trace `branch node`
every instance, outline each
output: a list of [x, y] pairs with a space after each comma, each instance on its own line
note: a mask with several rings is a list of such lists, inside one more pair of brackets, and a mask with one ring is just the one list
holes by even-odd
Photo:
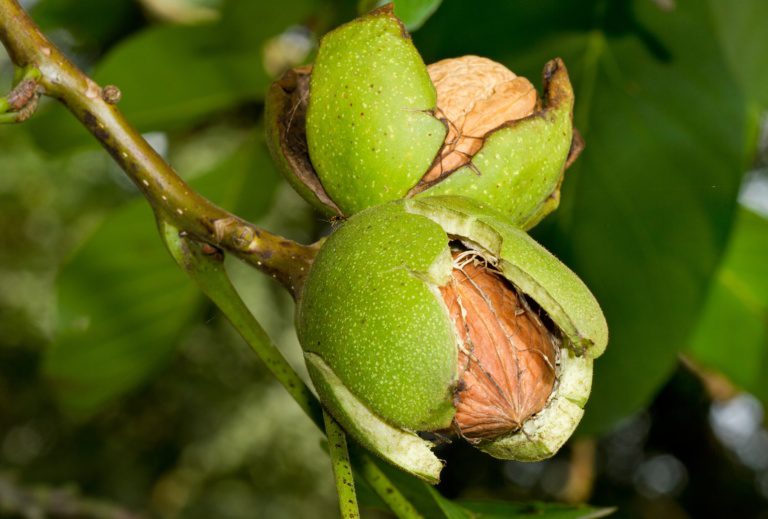
[[28, 120], [35, 112], [39, 104], [39, 98], [43, 90], [37, 81], [40, 76], [39, 70], [35, 68], [19, 68], [16, 72], [16, 78], [15, 85], [6, 97], [0, 99], [0, 123], [19, 123]]
[[210, 244], [206, 243], [201, 243], [200, 245], [202, 254], [209, 257], [218, 262], [223, 262], [224, 258], [224, 254], [222, 250]]
[[85, 96], [87, 99], [94, 100], [102, 96], [102, 90], [94, 81], [87, 77], [86, 76], [85, 81], [87, 86], [85, 92]]
[[122, 92], [117, 86], [113, 85], [108, 85], [103, 87], [101, 91], [101, 96], [104, 101], [108, 104], [112, 105], [116, 105], [121, 100], [122, 96]]
[[239, 250], [244, 251], [249, 251], [250, 247], [256, 236], [255, 231], [251, 228], [247, 226], [241, 226], [232, 236], [232, 242], [234, 246]]
[[232, 226], [237, 224], [237, 219], [231, 216], [223, 218], [216, 219], [213, 223], [213, 227], [214, 239], [215, 243], [222, 243], [225, 237], [230, 234], [229, 230]]

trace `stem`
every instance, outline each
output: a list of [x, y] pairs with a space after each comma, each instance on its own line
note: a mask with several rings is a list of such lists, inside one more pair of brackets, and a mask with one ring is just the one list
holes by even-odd
[[112, 156], [151, 204], [156, 212], [191, 236], [232, 253], [278, 280], [295, 296], [300, 290], [317, 250], [317, 246], [305, 246], [270, 233], [222, 209], [192, 190], [130, 124], [113, 103], [118, 97], [113, 86], [103, 89], [81, 71], [48, 40], [15, 0], [0, 0], [0, 38], [16, 67], [33, 67], [41, 72], [37, 82], [46, 94], [61, 101]]
[[345, 433], [331, 415], [324, 410], [323, 414], [326, 434], [328, 439], [330, 456], [338, 494], [341, 517], [347, 519], [360, 519], [352, 469], [350, 462]]
[[359, 446], [354, 445], [351, 450], [356, 470], [376, 493], [399, 519], [422, 519], [423, 517], [392, 482], [371, 457], [365, 454]]

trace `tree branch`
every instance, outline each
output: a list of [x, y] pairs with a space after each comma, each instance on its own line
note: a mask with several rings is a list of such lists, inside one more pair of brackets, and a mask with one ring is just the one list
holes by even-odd
[[0, 0], [0, 38], [16, 67], [33, 67], [41, 72], [37, 82], [46, 94], [62, 102], [112, 156], [151, 204], [158, 217], [171, 222], [189, 236], [231, 253], [280, 281], [295, 297], [303, 284], [308, 269], [317, 251], [317, 246], [305, 246], [270, 233], [222, 209], [192, 190], [130, 124], [114, 104], [119, 97], [114, 86], [102, 88], [82, 72], [49, 41], [15, 0]]

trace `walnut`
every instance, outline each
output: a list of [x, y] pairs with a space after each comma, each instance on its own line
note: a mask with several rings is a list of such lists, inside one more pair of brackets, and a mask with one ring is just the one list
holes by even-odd
[[501, 64], [485, 58], [470, 55], [436, 62], [426, 67], [437, 92], [437, 115], [446, 120], [449, 130], [438, 160], [424, 177], [424, 181], [430, 182], [469, 163], [473, 155], [482, 147], [485, 136], [491, 131], [509, 122], [529, 116], [536, 110], [537, 96], [535, 88], [526, 78], [516, 75]]
[[524, 296], [519, 295], [510, 283], [498, 274], [481, 259], [469, 253], [454, 253], [455, 261], [451, 282], [440, 289], [457, 333], [459, 368], [459, 386], [455, 397], [456, 413], [454, 421], [462, 435], [469, 440], [493, 438], [519, 430], [526, 420], [544, 408], [553, 390], [556, 378], [557, 339], [547, 329], [537, 314], [531, 309]]

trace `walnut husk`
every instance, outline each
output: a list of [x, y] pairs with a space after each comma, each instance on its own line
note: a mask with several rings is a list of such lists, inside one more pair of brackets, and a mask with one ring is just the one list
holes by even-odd
[[452, 280], [440, 290], [456, 330], [458, 343], [459, 381], [454, 403], [456, 410], [454, 422], [461, 435], [470, 440], [492, 439], [519, 430], [524, 422], [544, 408], [556, 384], [557, 338], [551, 334], [540, 318], [513, 286], [477, 256], [470, 252], [455, 253]]
[[469, 163], [473, 155], [482, 147], [485, 136], [491, 131], [508, 122], [524, 118], [532, 114], [536, 110], [537, 96], [535, 88], [526, 78], [516, 75], [501, 64], [485, 58], [470, 55], [458, 58], [446, 59], [432, 64], [426, 67], [437, 92], [437, 116], [445, 120], [448, 127], [445, 144], [438, 158], [425, 176], [422, 182], [431, 182]]
[[270, 147], [278, 166], [283, 168], [283, 174], [299, 193], [306, 197], [303, 193], [305, 190], [311, 193], [310, 197], [316, 199], [316, 205], [322, 206], [323, 210], [341, 215], [341, 211], [324, 189], [311, 161], [309, 154], [306, 135], [306, 115], [308, 104], [312, 65], [287, 70], [279, 80], [272, 83], [268, 92], [267, 113], [265, 117], [267, 125], [267, 143]]

